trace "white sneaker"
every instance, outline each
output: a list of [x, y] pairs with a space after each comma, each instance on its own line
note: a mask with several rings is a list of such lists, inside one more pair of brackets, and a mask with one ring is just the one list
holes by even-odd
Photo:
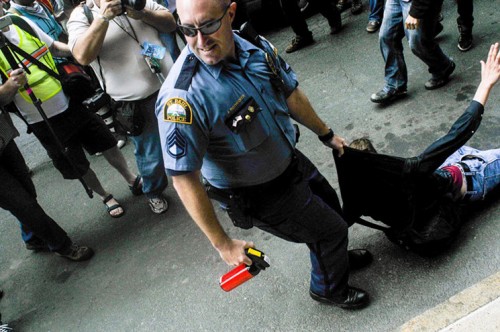
[[153, 213], [157, 214], [161, 214], [167, 211], [169, 206], [167, 201], [165, 197], [160, 196], [155, 198], [151, 198], [147, 201]]
[[5, 332], [12, 331], [12, 328], [9, 327], [8, 324], [4, 324], [0, 325], [0, 332]]

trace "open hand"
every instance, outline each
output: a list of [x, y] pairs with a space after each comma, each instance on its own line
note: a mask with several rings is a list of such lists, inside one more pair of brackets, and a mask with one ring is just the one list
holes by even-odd
[[480, 60], [481, 66], [481, 74], [482, 82], [492, 87], [500, 78], [500, 59], [499, 44], [498, 42], [492, 45], [491, 45], [486, 62]]

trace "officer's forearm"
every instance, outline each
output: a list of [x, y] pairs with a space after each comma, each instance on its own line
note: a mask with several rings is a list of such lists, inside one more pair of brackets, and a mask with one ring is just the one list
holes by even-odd
[[199, 172], [193, 172], [183, 175], [173, 176], [173, 185], [185, 207], [191, 217], [206, 236], [215, 248], [219, 250], [227, 245], [231, 240], [225, 232], [217, 219], [213, 206], [206, 193], [204, 188], [199, 179]]
[[293, 92], [287, 99], [287, 104], [289, 108], [292, 118], [298, 122], [305, 126], [319, 136], [325, 135], [329, 132], [329, 128], [319, 117], [314, 110], [307, 97], [298, 87]]

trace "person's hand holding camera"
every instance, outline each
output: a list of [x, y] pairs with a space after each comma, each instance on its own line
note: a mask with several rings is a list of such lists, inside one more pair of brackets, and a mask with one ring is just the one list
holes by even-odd
[[118, 15], [122, 14], [122, 7], [121, 0], [103, 0], [105, 1], [101, 1], [100, 13], [100, 17], [107, 21], [114, 19]]
[[128, 6], [125, 6], [126, 10], [126, 13], [129, 18], [136, 20], [141, 20], [144, 18], [145, 14], [144, 10], [136, 10], [132, 7]]

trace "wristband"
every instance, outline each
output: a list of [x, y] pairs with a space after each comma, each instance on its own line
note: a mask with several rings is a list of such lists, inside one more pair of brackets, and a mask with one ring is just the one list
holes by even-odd
[[99, 18], [105, 21], [105, 22], [109, 22], [110, 20], [110, 19], [99, 13], [97, 15], [98, 19]]
[[329, 127], [329, 132], [327, 134], [323, 135], [318, 135], [318, 139], [322, 142], [326, 142], [330, 140], [334, 137], [334, 133], [332, 129], [330, 128]]

